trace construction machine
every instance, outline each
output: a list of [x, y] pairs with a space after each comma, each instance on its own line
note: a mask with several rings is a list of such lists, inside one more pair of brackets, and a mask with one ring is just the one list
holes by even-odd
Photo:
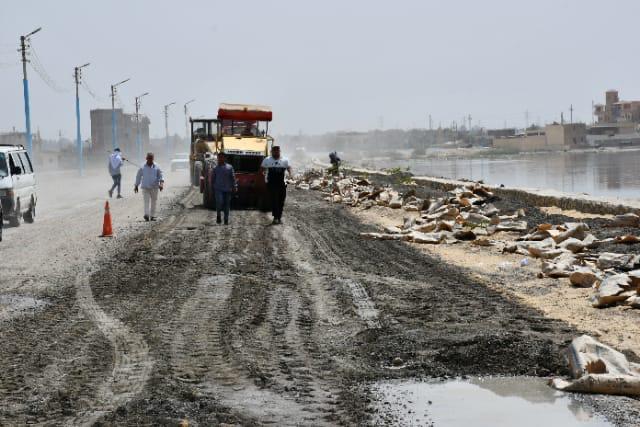
[[252, 207], [268, 210], [270, 206], [264, 177], [260, 172], [261, 161], [268, 155], [274, 140], [269, 134], [269, 124], [272, 120], [272, 112], [270, 107], [265, 106], [222, 103], [219, 107], [217, 117], [213, 119], [200, 118], [190, 119], [191, 133], [190, 171], [192, 184], [200, 186], [204, 206], [211, 209], [215, 208], [215, 199], [212, 180], [212, 172], [216, 165], [216, 154], [223, 151], [227, 162], [233, 166], [238, 184], [238, 191], [232, 196], [232, 207]]

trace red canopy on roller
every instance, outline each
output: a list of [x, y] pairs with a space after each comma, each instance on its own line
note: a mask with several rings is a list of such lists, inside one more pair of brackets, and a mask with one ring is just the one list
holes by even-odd
[[225, 120], [250, 121], [272, 121], [272, 112], [270, 107], [266, 106], [253, 105], [235, 104], [220, 104], [218, 112], [218, 120]]

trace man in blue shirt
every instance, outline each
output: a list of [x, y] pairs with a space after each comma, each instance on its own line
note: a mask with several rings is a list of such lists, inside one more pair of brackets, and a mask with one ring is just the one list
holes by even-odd
[[225, 155], [222, 151], [217, 154], [217, 164], [212, 173], [212, 184], [215, 194], [217, 218], [217, 223], [221, 224], [221, 212], [224, 211], [224, 224], [228, 226], [231, 197], [232, 193], [233, 192], [237, 191], [237, 183], [233, 167], [225, 162]]

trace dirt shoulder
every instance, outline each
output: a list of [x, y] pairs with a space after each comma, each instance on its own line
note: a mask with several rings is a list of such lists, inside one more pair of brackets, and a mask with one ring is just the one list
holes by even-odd
[[[617, 306], [600, 309], [594, 308], [589, 300], [594, 291], [589, 288], [577, 288], [571, 285], [568, 278], [538, 278], [541, 261], [519, 254], [503, 253], [501, 245], [489, 247], [479, 247], [463, 241], [452, 245], [430, 245], [405, 243], [428, 256], [439, 258], [443, 264], [452, 264], [464, 269], [482, 280], [493, 290], [516, 298], [524, 304], [542, 312], [547, 317], [565, 322], [575, 328], [589, 334], [631, 356], [640, 354], [640, 325], [637, 320], [637, 310], [623, 306]], [[380, 228], [402, 224], [404, 218], [417, 214], [376, 206], [368, 210], [352, 209], [353, 214], [367, 223]], [[594, 224], [600, 220], [611, 218], [564, 211], [557, 208], [540, 209], [520, 206], [530, 212], [529, 221], [538, 223], [571, 220], [583, 220]], [[518, 237], [518, 233], [502, 233], [491, 237], [497, 240], [513, 241]], [[636, 249], [623, 245], [612, 245], [605, 250], [623, 253]], [[625, 232], [611, 229], [607, 230], [595, 229], [594, 233], [606, 237]], [[525, 258], [528, 265], [521, 265]]]

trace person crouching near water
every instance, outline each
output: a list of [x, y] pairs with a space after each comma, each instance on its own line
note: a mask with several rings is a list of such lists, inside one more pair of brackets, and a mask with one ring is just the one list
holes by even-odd
[[212, 184], [215, 195], [217, 218], [217, 224], [222, 223], [221, 212], [224, 212], [224, 224], [228, 226], [232, 192], [237, 192], [238, 184], [235, 176], [234, 167], [227, 163], [226, 164], [225, 155], [222, 151], [217, 154], [217, 164], [212, 173]]

